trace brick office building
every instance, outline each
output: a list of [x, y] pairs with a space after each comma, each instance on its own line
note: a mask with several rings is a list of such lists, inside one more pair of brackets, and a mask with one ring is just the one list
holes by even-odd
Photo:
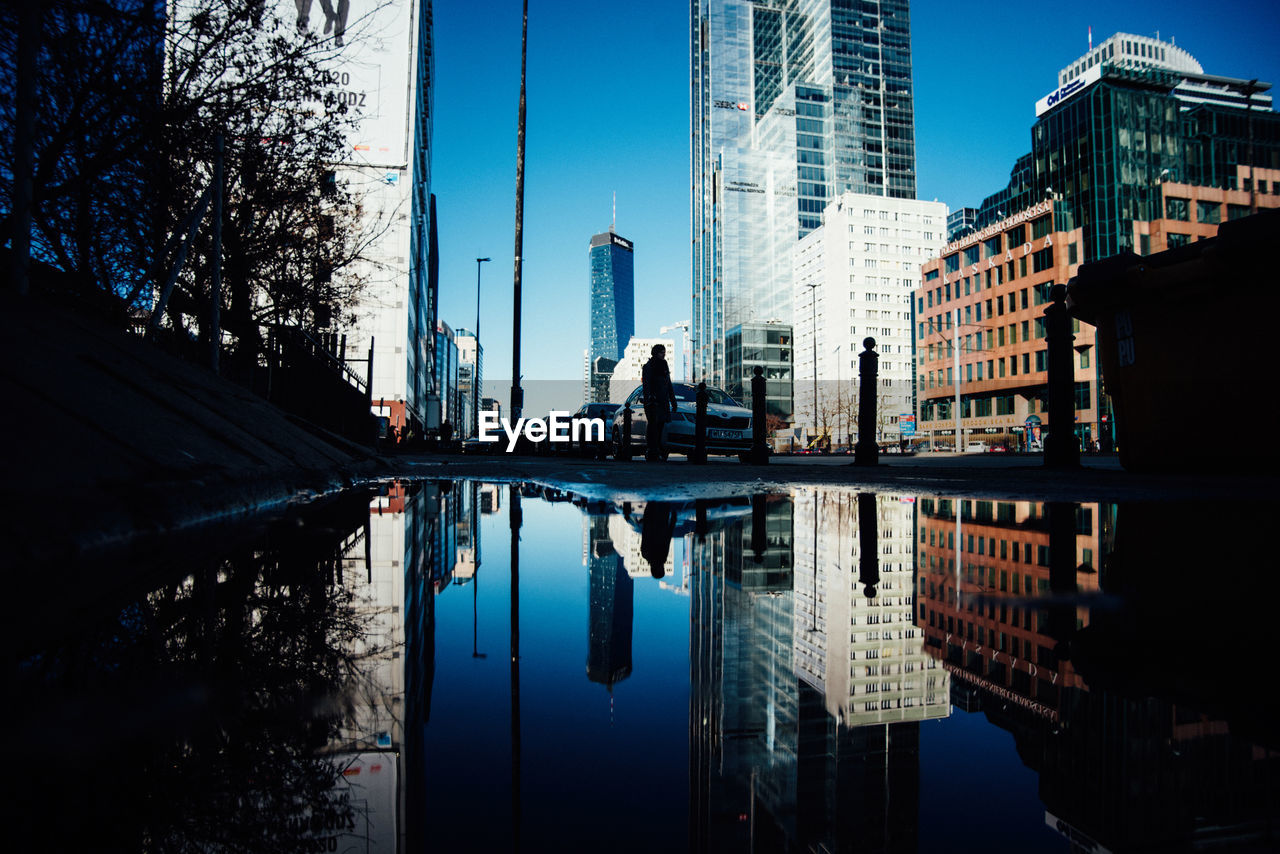
[[[940, 256], [923, 264], [921, 288], [915, 293], [918, 415], [918, 439], [934, 446], [965, 448], [972, 441], [1023, 450], [1050, 426], [1043, 398], [1047, 390], [1047, 350], [1043, 312], [1052, 284], [1067, 282], [1082, 260], [1081, 229], [1055, 229], [1055, 202], [1043, 201], [949, 244]], [[1093, 442], [1104, 414], [1099, 412], [1093, 328], [1075, 323], [1076, 431], [1082, 442]], [[961, 435], [957, 436], [957, 398]]]

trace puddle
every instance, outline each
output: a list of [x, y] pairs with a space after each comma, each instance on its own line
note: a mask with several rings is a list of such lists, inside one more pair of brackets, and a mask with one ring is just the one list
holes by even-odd
[[1266, 687], [1270, 608], [1278, 591], [1262, 539], [1277, 508], [1266, 504], [1050, 504], [804, 487], [745, 499], [655, 500], [476, 482], [406, 481], [347, 496], [182, 559], [18, 640], [9, 671], [10, 697], [19, 698], [12, 757], [18, 772], [12, 806], [44, 849], [154, 850], [971, 851], [1156, 851], [1231, 841], [1260, 849], [1277, 841], [1277, 706]]

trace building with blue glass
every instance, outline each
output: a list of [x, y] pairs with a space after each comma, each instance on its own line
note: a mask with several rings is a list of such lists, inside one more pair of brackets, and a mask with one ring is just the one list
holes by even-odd
[[911, 73], [909, 3], [905, 0], [882, 0], [876, 4], [846, 0], [691, 0], [691, 105], [692, 353], [694, 378], [725, 385], [726, 332], [743, 323], [792, 323], [792, 252], [798, 240], [822, 225], [822, 211], [838, 196], [847, 192], [914, 200], [916, 191], [913, 96]]
[[[632, 242], [621, 237], [611, 230], [591, 237], [589, 249], [590, 273], [590, 342], [586, 359], [588, 370], [600, 358], [617, 361], [621, 359], [627, 344], [635, 332], [634, 263]], [[589, 375], [586, 379], [589, 390], [593, 388]], [[594, 390], [590, 401], [595, 402]]]
[[1264, 193], [1273, 186], [1254, 171], [1280, 169], [1280, 116], [1273, 111], [1269, 83], [1207, 74], [1191, 54], [1171, 42], [1118, 32], [1058, 72], [1057, 87], [1036, 103], [1037, 119], [1031, 129], [1031, 151], [1015, 162], [1007, 186], [983, 200], [972, 227], [979, 231], [1046, 199], [1053, 200], [1055, 229], [1082, 228], [1082, 264], [1126, 251], [1141, 252], [1140, 224], [1161, 218], [1166, 208], [1166, 189], [1180, 185]]

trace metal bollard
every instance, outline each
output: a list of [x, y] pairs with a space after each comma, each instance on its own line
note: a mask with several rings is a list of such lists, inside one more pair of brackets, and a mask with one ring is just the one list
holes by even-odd
[[766, 403], [766, 382], [763, 376], [763, 369], [757, 365], [754, 369], [754, 375], [751, 381], [752, 399], [752, 445], [750, 455], [751, 463], [755, 465], [768, 464], [768, 449], [766, 443], [767, 424]]
[[708, 398], [705, 382], [699, 382], [697, 389], [694, 451], [689, 460], [692, 464], [703, 464], [707, 463], [706, 440], [706, 413]]
[[878, 466], [878, 445], [876, 439], [876, 417], [878, 385], [878, 355], [874, 350], [876, 343], [874, 338], [868, 337], [863, 340], [864, 351], [859, 355], [859, 438], [855, 446], [855, 455], [854, 466]]
[[622, 435], [620, 438], [619, 447], [617, 453], [617, 458], [626, 461], [631, 459], [632, 416], [630, 406], [624, 406]]
[[1075, 436], [1074, 367], [1073, 335], [1070, 317], [1065, 303], [1067, 288], [1062, 284], [1054, 284], [1051, 290], [1051, 302], [1044, 310], [1048, 356], [1048, 396], [1049, 432], [1044, 449], [1044, 468], [1067, 469], [1079, 467], [1079, 447]]

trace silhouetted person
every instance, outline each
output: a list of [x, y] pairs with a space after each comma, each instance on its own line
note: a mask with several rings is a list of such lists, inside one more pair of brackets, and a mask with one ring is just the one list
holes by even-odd
[[[664, 459], [664, 451], [662, 438], [664, 426], [670, 419], [670, 415], [678, 409], [663, 344], [655, 344], [651, 351], [651, 358], [642, 368], [643, 399], [646, 418], [646, 459], [651, 461]], [[670, 411], [666, 410], [669, 401]]]
[[665, 502], [649, 502], [645, 507], [641, 522], [641, 555], [649, 563], [652, 576], [658, 580], [665, 576], [665, 565], [669, 552], [675, 526], [675, 516], [669, 504]]
[[453, 435], [454, 429], [452, 424], [446, 419], [441, 425], [440, 430], [441, 442], [447, 445], [451, 440]]

